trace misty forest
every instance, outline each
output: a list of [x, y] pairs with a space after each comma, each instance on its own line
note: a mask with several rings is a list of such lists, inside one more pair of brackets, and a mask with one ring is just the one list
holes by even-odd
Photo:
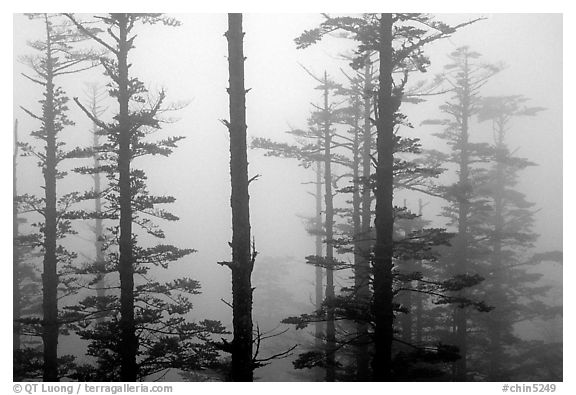
[[326, 14], [14, 14], [13, 225], [13, 380], [24, 381], [562, 381], [562, 16], [558, 14], [426, 14], [414, 13]]

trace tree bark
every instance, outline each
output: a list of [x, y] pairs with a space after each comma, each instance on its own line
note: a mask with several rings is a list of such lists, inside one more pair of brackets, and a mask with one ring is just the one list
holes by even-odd
[[374, 250], [373, 280], [374, 286], [374, 293], [372, 311], [374, 318], [374, 337], [375, 353], [372, 361], [373, 379], [377, 381], [390, 381], [392, 372], [393, 308], [392, 275], [393, 237], [393, 194], [394, 110], [392, 96], [392, 73], [393, 69], [392, 28], [393, 23], [391, 14], [381, 14], [379, 25], [379, 84], [376, 122], [377, 126], [377, 144], [378, 162], [376, 172], [376, 212], [375, 217], [376, 239]]
[[252, 296], [251, 275], [254, 263], [250, 245], [250, 233], [248, 179], [248, 168], [246, 138], [246, 115], [244, 75], [244, 65], [242, 19], [242, 14], [231, 12], [228, 16], [228, 30], [226, 34], [228, 42], [230, 117], [229, 131], [230, 135], [230, 155], [232, 226], [233, 233], [232, 240], [232, 262], [230, 266], [232, 271], [233, 313], [233, 327], [234, 335], [232, 347], [232, 381], [253, 381], [252, 340]]
[[121, 364], [120, 377], [122, 381], [131, 382], [136, 381], [138, 376], [138, 367], [136, 358], [138, 346], [138, 340], [135, 333], [134, 310], [134, 279], [132, 229], [132, 193], [130, 179], [130, 170], [132, 157], [131, 148], [131, 138], [129, 112], [129, 103], [130, 95], [128, 91], [129, 78], [128, 73], [128, 57], [129, 45], [127, 36], [129, 19], [127, 14], [117, 14], [119, 29], [118, 51], [117, 55], [118, 65], [118, 91], [119, 113], [118, 117], [119, 127], [119, 141], [118, 160], [119, 182], [120, 224], [119, 249], [120, 254], [118, 267], [120, 280], [120, 350]]

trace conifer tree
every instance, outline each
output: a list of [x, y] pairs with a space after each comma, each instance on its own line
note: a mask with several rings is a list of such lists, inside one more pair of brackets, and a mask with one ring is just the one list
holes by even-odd
[[[334, 273], [340, 264], [335, 258], [335, 219], [334, 196], [337, 192], [332, 189], [336, 182], [332, 165], [336, 163], [349, 165], [349, 160], [342, 155], [334, 152], [334, 148], [343, 144], [335, 140], [336, 132], [334, 126], [341, 117], [341, 109], [336, 109], [332, 97], [340, 87], [325, 72], [321, 78], [306, 69], [304, 70], [319, 84], [315, 89], [322, 91], [322, 104], [317, 106], [308, 121], [308, 130], [294, 130], [289, 133], [294, 135], [301, 144], [297, 146], [273, 142], [267, 139], [258, 138], [253, 141], [252, 147], [266, 149], [268, 156], [278, 156], [299, 159], [306, 168], [315, 162], [318, 170], [322, 166], [324, 175], [317, 173], [316, 187], [324, 185], [324, 228], [321, 234], [325, 236], [326, 251], [325, 256], [314, 255], [306, 257], [308, 263], [326, 271], [326, 284], [322, 304], [316, 310], [319, 317], [315, 321], [316, 326], [320, 321], [325, 322], [326, 328], [326, 345], [323, 352], [316, 350], [312, 352], [318, 361], [318, 365], [324, 367], [326, 372], [325, 381], [336, 381], [336, 355], [337, 348], [334, 309], [335, 298]], [[319, 196], [321, 192], [317, 191], [315, 196]], [[317, 204], [317, 211], [322, 207]], [[316, 234], [321, 229], [317, 226]]]
[[[113, 58], [101, 57], [101, 63], [110, 79], [109, 93], [118, 103], [117, 112], [110, 123], [99, 119], [76, 98], [75, 102], [98, 127], [98, 134], [105, 137], [105, 141], [95, 148], [84, 149], [89, 156], [99, 153], [98, 167], [81, 167], [76, 170], [82, 174], [106, 173], [108, 187], [101, 192], [107, 206], [99, 213], [88, 214], [86, 218], [100, 218], [120, 221], [118, 225], [109, 227], [104, 247], [107, 251], [104, 273], [117, 273], [119, 282], [119, 294], [87, 297], [78, 305], [68, 307], [68, 320], [83, 338], [90, 341], [88, 354], [97, 357], [97, 366], [80, 366], [76, 375], [80, 380], [135, 381], [172, 368], [187, 370], [204, 368], [215, 362], [218, 352], [210, 342], [212, 334], [226, 333], [220, 322], [209, 320], [191, 322], [186, 318], [192, 307], [189, 297], [199, 292], [199, 282], [189, 278], [181, 278], [161, 283], [147, 276], [153, 265], [163, 268], [195, 251], [160, 243], [150, 247], [143, 247], [138, 244], [138, 233], [133, 226], [158, 239], [165, 239], [165, 233], [154, 223], [153, 218], [170, 221], [178, 221], [178, 216], [158, 207], [176, 201], [173, 196], [153, 196], [148, 190], [144, 171], [134, 167], [135, 159], [151, 155], [169, 156], [182, 137], [170, 137], [157, 141], [149, 141], [147, 137], [162, 127], [161, 113], [179, 108], [164, 106], [165, 92], [161, 91], [155, 100], [149, 99], [148, 91], [142, 82], [130, 75], [129, 53], [133, 49], [136, 36], [133, 29], [139, 24], [162, 24], [170, 26], [180, 25], [178, 21], [160, 14], [111, 14], [94, 18], [105, 26], [108, 36], [108, 41], [98, 33], [105, 31], [89, 31], [71, 14], [65, 14], [79, 29], [105, 48]], [[97, 262], [96, 267], [86, 269], [87, 273], [102, 275], [102, 265]], [[105, 311], [107, 320], [93, 323], [95, 317], [101, 317]]]
[[[533, 318], [535, 313], [541, 317], [553, 317], [559, 310], [543, 305], [542, 300], [549, 288], [535, 284], [541, 275], [536, 272], [529, 273], [529, 268], [534, 264], [539, 263], [541, 259], [527, 254], [534, 246], [537, 236], [532, 230], [535, 210], [533, 206], [517, 188], [519, 173], [535, 163], [515, 155], [509, 148], [506, 139], [507, 135], [514, 131], [513, 122], [516, 118], [537, 116], [544, 109], [540, 107], [531, 107], [527, 105], [528, 99], [521, 96], [498, 96], [482, 98], [478, 112], [478, 121], [483, 122], [491, 122], [493, 137], [493, 155], [486, 182], [481, 188], [481, 192], [490, 200], [493, 208], [488, 218], [489, 229], [488, 254], [482, 275], [487, 278], [483, 286], [488, 302], [497, 306], [490, 314], [483, 316], [478, 325], [486, 329], [488, 339], [487, 356], [478, 359], [488, 361], [487, 378], [491, 381], [500, 381], [512, 379], [513, 372], [522, 370], [523, 361], [515, 356], [517, 349], [521, 349], [527, 345], [514, 332], [514, 324]], [[548, 259], [556, 260], [552, 254], [548, 254]]]
[[[400, 106], [403, 92], [410, 69], [425, 70], [428, 62], [422, 51], [422, 47], [426, 44], [448, 36], [471, 22], [452, 27], [436, 21], [424, 14], [365, 14], [361, 17], [335, 17], [325, 16], [325, 21], [317, 28], [305, 31], [296, 41], [299, 48], [304, 48], [319, 41], [324, 35], [338, 30], [348, 32], [352, 38], [359, 42], [355, 58], [352, 63], [353, 67], [360, 67], [365, 60], [366, 51], [375, 51], [379, 58], [379, 76], [375, 120], [377, 132], [377, 144], [376, 188], [375, 192], [376, 200], [375, 227], [376, 235], [373, 263], [373, 285], [372, 312], [374, 316], [374, 340], [375, 350], [372, 362], [373, 380], [387, 380], [392, 379], [392, 348], [394, 315], [393, 292], [393, 229], [394, 213], [393, 200], [394, 182], [393, 171], [396, 140], [395, 133], [395, 115]], [[397, 70], [404, 70], [403, 79], [396, 84], [392, 74]]]
[[[453, 163], [457, 166], [458, 182], [444, 189], [444, 196], [450, 203], [444, 213], [457, 228], [457, 234], [453, 242], [454, 247], [446, 258], [450, 263], [449, 274], [456, 275], [478, 274], [478, 265], [487, 252], [485, 247], [481, 241], [486, 231], [485, 226], [490, 208], [490, 204], [479, 192], [477, 186], [485, 181], [486, 173], [482, 164], [490, 160], [491, 150], [487, 143], [475, 143], [471, 138], [470, 120], [480, 110], [480, 88], [498, 71], [500, 67], [479, 62], [480, 54], [471, 50], [467, 47], [461, 47], [449, 55], [452, 62], [445, 66], [444, 78], [452, 87], [452, 100], [441, 106], [441, 110], [449, 118], [435, 121], [425, 121], [424, 124], [436, 124], [445, 126], [444, 132], [435, 135], [447, 142], [453, 151], [447, 155], [437, 155], [444, 163]], [[458, 346], [461, 357], [454, 365], [454, 380], [466, 381], [468, 353], [468, 328], [469, 314], [465, 306], [457, 306], [453, 313], [453, 330], [454, 342]], [[467, 298], [466, 290], [458, 291], [457, 298]]]
[[42, 326], [43, 352], [43, 381], [58, 381], [61, 375], [58, 369], [58, 338], [60, 325], [58, 316], [59, 312], [58, 308], [59, 267], [73, 258], [74, 254], [67, 251], [58, 243], [58, 239], [72, 232], [69, 219], [64, 214], [70, 206], [82, 198], [78, 192], [59, 196], [57, 192], [57, 182], [67, 174], [59, 170], [58, 166], [62, 160], [73, 157], [72, 153], [64, 150], [64, 144], [57, 135], [66, 127], [74, 124], [66, 115], [68, 98], [65, 92], [57, 83], [61, 76], [76, 73], [94, 66], [97, 53], [75, 49], [74, 43], [85, 40], [86, 36], [77, 32], [58, 15], [46, 14], [30, 14], [28, 18], [42, 21], [46, 37], [28, 44], [40, 54], [28, 56], [21, 59], [35, 72], [32, 76], [22, 74], [30, 81], [43, 87], [42, 112], [38, 114], [28, 109], [22, 108], [31, 117], [41, 122], [40, 129], [30, 134], [42, 145], [41, 151], [26, 142], [20, 145], [25, 155], [33, 155], [37, 157], [44, 176], [44, 198], [25, 195], [19, 198], [25, 210], [34, 210], [42, 216], [44, 221], [40, 228], [42, 239], [40, 246], [44, 253], [42, 276], [43, 308]]

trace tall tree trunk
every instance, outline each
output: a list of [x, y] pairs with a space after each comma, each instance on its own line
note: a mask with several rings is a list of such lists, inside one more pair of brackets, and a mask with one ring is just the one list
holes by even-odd
[[[104, 271], [105, 267], [102, 238], [103, 236], [103, 222], [101, 218], [96, 218], [95, 223], [94, 232], [95, 242], [94, 240], [95, 255], [95, 259], [97, 267], [100, 271], [97, 275], [96, 292], [98, 298], [105, 297], [105, 283], [104, 279], [105, 275]], [[101, 191], [101, 180], [100, 173], [96, 172], [93, 176], [94, 186], [94, 190], [96, 197], [94, 200], [94, 208], [96, 213], [100, 215], [102, 211], [102, 204], [100, 195]], [[93, 87], [92, 106], [92, 113], [97, 117], [100, 115], [98, 111], [96, 86]], [[99, 137], [97, 133], [97, 125], [93, 123], [93, 139], [92, 144], [94, 148], [99, 147]], [[96, 151], [93, 157], [94, 168], [99, 168], [100, 164], [99, 155]], [[98, 314], [97, 321], [102, 322], [103, 316]]]
[[134, 280], [132, 226], [133, 215], [132, 210], [132, 193], [130, 179], [130, 171], [132, 156], [130, 143], [131, 139], [129, 111], [129, 101], [130, 95], [128, 91], [129, 78], [128, 73], [128, 57], [129, 45], [127, 35], [129, 19], [127, 14], [117, 14], [119, 29], [118, 51], [117, 55], [118, 65], [118, 91], [119, 113], [118, 119], [120, 132], [118, 158], [119, 183], [120, 223], [119, 250], [120, 254], [118, 267], [120, 280], [120, 348], [121, 366], [120, 377], [122, 381], [132, 382], [137, 380], [138, 374], [138, 367], [136, 359], [138, 343], [135, 331], [134, 310]]
[[53, 65], [51, 42], [51, 31], [47, 15], [45, 19], [47, 39], [47, 45], [46, 52], [47, 56], [45, 101], [43, 105], [43, 126], [46, 140], [44, 177], [45, 185], [45, 206], [44, 253], [42, 278], [43, 286], [43, 319], [42, 323], [43, 331], [42, 335], [44, 350], [43, 381], [58, 381], [58, 316], [58, 296], [57, 251], [57, 234], [56, 181], [57, 170], [55, 117], [54, 100]]
[[[362, 199], [361, 192], [363, 183], [361, 181], [361, 162], [362, 158], [361, 145], [361, 139], [362, 137], [360, 127], [361, 108], [358, 105], [355, 110], [353, 129], [354, 129], [354, 134], [352, 150], [353, 156], [353, 196], [352, 201], [353, 211], [352, 215], [353, 223], [354, 257], [354, 293], [355, 301], [358, 306], [363, 306], [367, 301], [361, 291], [365, 284], [366, 278], [365, 265], [367, 261], [364, 249], [365, 243], [365, 236], [362, 231]], [[362, 321], [356, 321], [357, 340], [358, 339], [354, 352], [356, 363], [356, 379], [361, 381], [366, 380], [367, 371], [366, 342], [365, 335], [366, 323]]]
[[232, 347], [232, 381], [253, 381], [252, 340], [252, 298], [251, 275], [253, 267], [253, 258], [250, 246], [250, 233], [248, 179], [248, 168], [246, 138], [246, 115], [244, 73], [244, 65], [242, 19], [242, 14], [231, 12], [228, 16], [228, 30], [226, 34], [228, 42], [230, 114], [229, 130], [230, 134], [230, 155], [232, 226], [233, 233], [232, 240], [232, 262], [230, 266], [232, 271], [233, 313], [233, 327], [234, 335]]
[[[455, 243], [456, 255], [456, 273], [465, 274], [468, 269], [468, 245], [469, 241], [468, 228], [468, 221], [470, 209], [470, 204], [469, 200], [471, 184], [469, 177], [470, 168], [469, 149], [469, 136], [468, 123], [470, 115], [470, 91], [468, 81], [469, 81], [468, 58], [465, 58], [463, 74], [464, 85], [463, 89], [461, 107], [461, 148], [459, 168], [458, 219], [458, 235]], [[458, 347], [461, 358], [455, 362], [455, 379], [458, 381], [466, 381], [467, 363], [467, 318], [468, 314], [465, 308], [456, 307], [454, 320], [456, 329], [456, 343]], [[460, 296], [466, 297], [466, 291], [460, 291]]]
[[[357, 266], [357, 271], [355, 275], [356, 287], [356, 294], [359, 302], [365, 306], [370, 305], [370, 256], [372, 247], [371, 234], [371, 223], [372, 219], [371, 210], [372, 191], [370, 182], [372, 161], [372, 125], [371, 114], [373, 89], [372, 84], [372, 66], [368, 58], [364, 73], [364, 90], [363, 105], [364, 113], [363, 117], [362, 154], [362, 169], [363, 187], [361, 197], [362, 210], [361, 211], [361, 235], [362, 239], [360, 260]], [[370, 342], [367, 322], [361, 322], [357, 324], [358, 340], [358, 354], [356, 359], [357, 369], [356, 379], [360, 381], [367, 381], [369, 378], [369, 369], [370, 367], [368, 346]]]
[[374, 286], [374, 293], [372, 311], [375, 320], [374, 335], [375, 352], [372, 364], [374, 381], [387, 381], [391, 379], [392, 361], [393, 323], [394, 316], [393, 311], [392, 270], [393, 244], [393, 175], [394, 141], [394, 111], [392, 97], [393, 50], [392, 45], [392, 14], [381, 14], [379, 30], [379, 84], [376, 122], [377, 126], [377, 144], [378, 162], [376, 172], [376, 210], [375, 217], [376, 239], [374, 250], [373, 282]]
[[327, 314], [326, 337], [327, 337], [326, 362], [326, 381], [330, 382], [335, 381], [335, 357], [336, 347], [335, 320], [334, 301], [335, 297], [333, 268], [334, 264], [333, 247], [333, 230], [334, 216], [332, 186], [331, 157], [331, 146], [332, 142], [330, 117], [328, 99], [328, 81], [327, 74], [325, 71], [324, 76], [324, 123], [323, 127], [324, 139], [324, 172], [326, 220], [325, 219], [326, 235], [326, 292]]
[[[505, 120], [499, 120], [498, 125], [496, 148], [496, 161], [495, 182], [493, 195], [494, 203], [494, 231], [492, 241], [492, 271], [493, 275], [492, 282], [493, 286], [492, 293], [492, 300], [498, 301], [505, 300], [503, 294], [502, 283], [504, 271], [502, 257], [502, 241], [504, 224], [503, 209], [504, 211], [505, 176], [504, 172], [505, 148], [504, 144]], [[502, 315], [496, 311], [493, 317], [489, 330], [490, 343], [489, 356], [489, 381], [501, 381], [503, 376], [501, 363], [503, 358], [501, 338], [503, 329]]]
[[[323, 228], [322, 223], [322, 173], [321, 160], [316, 163], [316, 182], [315, 201], [316, 205], [315, 230], [315, 255], [318, 257], [322, 256], [322, 232]], [[315, 271], [315, 309], [319, 311], [322, 307], [323, 297], [323, 270], [321, 266], [316, 266]], [[321, 322], [315, 322], [315, 344], [317, 348], [321, 347], [323, 342], [322, 340], [323, 326]]]
[[19, 225], [18, 206], [16, 200], [18, 194], [17, 187], [17, 168], [18, 146], [18, 120], [16, 119], [14, 123], [14, 140], [13, 163], [13, 350], [20, 350], [21, 344], [21, 324], [19, 321], [21, 317], [21, 291], [20, 262], [21, 264], [20, 248], [18, 240], [19, 232]]

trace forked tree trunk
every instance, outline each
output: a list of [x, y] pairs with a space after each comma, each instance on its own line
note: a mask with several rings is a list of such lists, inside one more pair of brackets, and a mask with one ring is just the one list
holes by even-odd
[[377, 126], [377, 146], [378, 160], [376, 172], [376, 210], [375, 217], [376, 239], [374, 250], [373, 280], [374, 286], [374, 293], [372, 311], [374, 318], [374, 338], [375, 352], [372, 364], [374, 381], [387, 381], [391, 379], [392, 361], [393, 319], [392, 263], [393, 249], [393, 175], [394, 141], [394, 111], [392, 97], [392, 74], [393, 70], [392, 27], [393, 23], [391, 14], [381, 14], [379, 30], [379, 84], [376, 122]]
[[252, 340], [252, 296], [251, 275], [254, 263], [250, 245], [250, 233], [248, 179], [248, 168], [246, 138], [246, 116], [244, 74], [244, 65], [242, 21], [242, 14], [230, 13], [228, 17], [228, 30], [226, 34], [228, 42], [230, 117], [229, 131], [230, 135], [230, 156], [232, 224], [233, 235], [232, 240], [232, 261], [230, 266], [232, 273], [233, 311], [233, 328], [234, 336], [232, 346], [232, 370], [231, 375], [233, 381], [253, 381]]

